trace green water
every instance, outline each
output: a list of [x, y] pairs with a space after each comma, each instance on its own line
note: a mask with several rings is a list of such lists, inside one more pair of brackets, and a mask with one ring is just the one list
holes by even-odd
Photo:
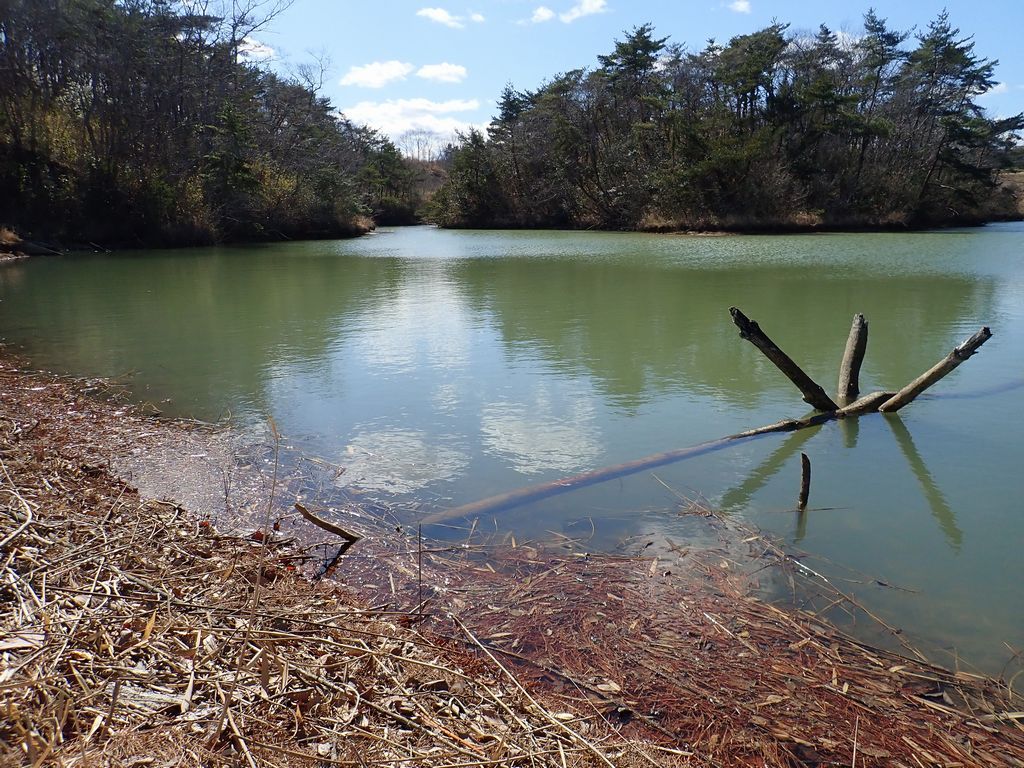
[[[587, 534], [593, 548], [616, 549], [647, 540], [684, 537], [693, 527], [677, 514], [677, 494], [702, 498], [812, 554], [815, 569], [850, 575], [829, 561], [868, 575], [844, 584], [882, 617], [916, 637], [996, 673], [1010, 654], [1003, 643], [1024, 648], [1024, 454], [1020, 405], [1024, 390], [1024, 224], [940, 233], [717, 237], [582, 233], [447, 232], [424, 228], [386, 230], [360, 240], [36, 259], [0, 266], [0, 335], [43, 367], [79, 375], [128, 376], [134, 395], [172, 414], [258, 425], [270, 418], [301, 449], [347, 467], [337, 484], [421, 514], [557, 477], [696, 443], [807, 412], [794, 388], [733, 328], [727, 307], [738, 305], [830, 391], [853, 313], [864, 312], [871, 326], [861, 390], [898, 388], [984, 324], [995, 334], [978, 355], [898, 416], [878, 416], [770, 438], [502, 513], [485, 525], [527, 536]], [[813, 460], [812, 508], [801, 525], [793, 512], [802, 450]], [[880, 588], [871, 578], [916, 591]]]

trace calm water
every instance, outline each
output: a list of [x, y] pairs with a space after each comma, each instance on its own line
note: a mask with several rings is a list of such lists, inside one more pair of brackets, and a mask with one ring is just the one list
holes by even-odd
[[[871, 331], [861, 390], [901, 387], [985, 323], [995, 334], [978, 355], [897, 417], [869, 416], [856, 422], [761, 439], [714, 454], [502, 513], [490, 525], [526, 536], [594, 533], [591, 546], [613, 549], [626, 543], [688, 535], [673, 492], [702, 497], [815, 555], [815, 567], [839, 574], [829, 560], [915, 592], [844, 583], [886, 619], [925, 640], [997, 673], [1009, 654], [1003, 643], [1024, 648], [1024, 454], [1020, 405], [1024, 393], [1024, 224], [939, 233], [707, 238], [626, 234], [447, 232], [424, 228], [386, 230], [361, 240], [39, 259], [0, 267], [0, 336], [26, 351], [38, 366], [80, 375], [129, 376], [135, 395], [174, 414], [263, 425], [269, 415], [288, 438], [319, 457], [344, 465], [349, 488], [428, 512], [576, 472], [704, 441], [807, 411], [793, 387], [739, 337], [726, 310], [737, 304], [830, 391], [853, 313], [865, 312]], [[793, 513], [801, 450], [813, 461], [812, 510], [801, 527]]]

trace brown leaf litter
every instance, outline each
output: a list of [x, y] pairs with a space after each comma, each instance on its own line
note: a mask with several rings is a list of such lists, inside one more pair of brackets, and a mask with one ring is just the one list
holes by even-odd
[[7, 357], [0, 362], [0, 760], [13, 765], [474, 766], [503, 765], [927, 766], [1024, 765], [1023, 703], [1012, 683], [959, 673], [856, 643], [816, 615], [771, 606], [754, 596], [751, 556], [777, 569], [788, 565], [783, 552], [711, 515], [707, 519], [727, 543], [719, 550], [674, 549], [655, 558], [599, 556], [540, 544], [474, 547], [418, 542], [363, 517], [336, 522], [364, 537], [336, 566], [336, 581], [308, 579], [303, 550], [265, 524], [256, 536], [231, 536], [172, 502], [146, 500], [111, 470], [112, 457], [145, 443], [144, 434], [185, 435], [194, 427], [151, 420], [136, 409], [94, 397], [83, 383], [19, 371]]

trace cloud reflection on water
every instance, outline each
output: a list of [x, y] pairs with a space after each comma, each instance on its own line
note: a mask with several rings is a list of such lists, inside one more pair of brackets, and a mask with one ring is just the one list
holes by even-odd
[[481, 418], [481, 435], [484, 449], [507, 460], [516, 471], [529, 476], [553, 470], [566, 472], [592, 465], [603, 449], [601, 432], [596, 424], [596, 409], [592, 400], [579, 398], [564, 406], [556, 406], [542, 390], [538, 389], [533, 403], [501, 401], [485, 405]]
[[347, 469], [337, 481], [338, 486], [355, 486], [361, 489], [399, 494], [408, 493], [424, 488], [432, 483], [450, 481], [458, 477], [470, 463], [466, 453], [449, 447], [419, 430], [387, 429], [375, 431], [359, 430], [346, 448], [340, 463]]

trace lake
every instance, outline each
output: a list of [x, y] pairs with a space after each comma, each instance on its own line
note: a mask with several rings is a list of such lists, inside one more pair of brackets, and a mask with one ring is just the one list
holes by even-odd
[[[1024, 223], [940, 232], [719, 237], [571, 232], [443, 231], [425, 227], [387, 229], [357, 240], [37, 258], [0, 266], [0, 335], [42, 368], [84, 376], [125, 376], [134, 397], [167, 413], [260, 428], [270, 417], [289, 441], [311, 455], [346, 468], [337, 485], [420, 516], [516, 488], [713, 439], [808, 411], [795, 389], [734, 328], [727, 308], [737, 305], [831, 393], [852, 317], [862, 311], [871, 325], [861, 391], [900, 388], [985, 324], [995, 334], [976, 356], [904, 411], [744, 442], [722, 451], [501, 512], [480, 524], [521, 537], [586, 536], [591, 549], [636, 552], [645, 542], [686, 537], [693, 527], [679, 512], [680, 497], [697, 498], [808, 553], [808, 564], [839, 579], [875, 612], [938, 650], [942, 664], [967, 663], [997, 675], [1014, 648], [1024, 648], [1024, 448], [1020, 405], [1024, 390]], [[794, 512], [802, 451], [813, 461], [810, 510], [801, 521]]]

